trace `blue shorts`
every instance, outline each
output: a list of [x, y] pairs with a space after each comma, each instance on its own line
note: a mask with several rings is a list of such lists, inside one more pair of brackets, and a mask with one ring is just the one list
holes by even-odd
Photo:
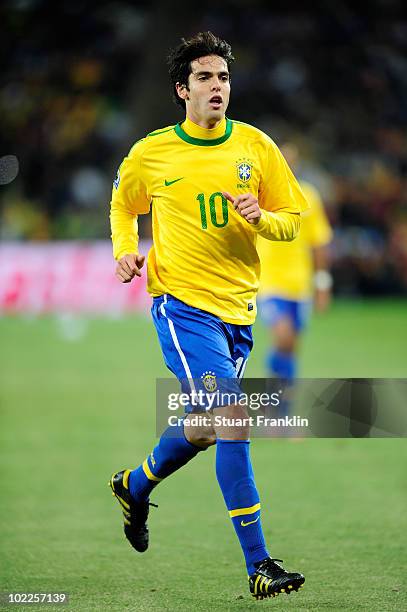
[[[243, 375], [249, 355], [253, 345], [252, 326], [237, 325], [223, 322], [219, 317], [197, 308], [190, 306], [170, 295], [166, 294], [153, 299], [152, 314], [166, 365], [181, 383], [183, 392], [188, 392], [201, 389], [205, 393], [213, 393], [217, 390], [240, 393], [239, 381]], [[225, 404], [221, 402], [212, 404], [212, 408]]]
[[296, 332], [301, 332], [307, 324], [311, 313], [312, 304], [311, 301], [301, 301], [287, 300], [282, 298], [269, 296], [271, 297], [259, 298], [258, 303], [258, 307], [260, 316], [265, 325], [270, 326], [274, 326], [281, 318], [287, 318], [291, 321]]

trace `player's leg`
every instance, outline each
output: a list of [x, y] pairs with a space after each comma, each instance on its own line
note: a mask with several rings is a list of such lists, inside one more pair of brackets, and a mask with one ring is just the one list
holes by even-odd
[[144, 552], [148, 547], [149, 533], [148, 535], [147, 520], [150, 506], [149, 497], [153, 489], [163, 480], [182, 467], [209, 445], [202, 442], [199, 446], [188, 441], [185, 435], [183, 424], [167, 428], [161, 436], [158, 443], [142, 464], [133, 470], [123, 470], [113, 475], [110, 482], [113, 493], [121, 504], [124, 517], [124, 529], [126, 537], [134, 548], [139, 552]]
[[135, 549], [140, 552], [144, 552], [148, 546], [148, 529], [146, 524], [150, 507], [149, 497], [153, 489], [163, 480], [182, 467], [192, 459], [201, 451], [206, 449], [209, 445], [215, 442], [210, 439], [198, 439], [196, 443], [189, 441], [185, 435], [184, 426], [180, 424], [168, 428], [161, 436], [158, 443], [142, 464], [133, 470], [123, 470], [114, 474], [109, 483], [114, 494], [121, 504], [124, 517], [124, 529], [126, 537]]
[[269, 359], [269, 363], [272, 377], [276, 377], [281, 380], [285, 388], [285, 392], [279, 407], [279, 414], [282, 416], [289, 415], [291, 411], [293, 388], [298, 372], [298, 358], [301, 336], [308, 322], [311, 311], [311, 303], [308, 301], [285, 301], [284, 299], [280, 317], [277, 316], [272, 328], [273, 347]]
[[[246, 407], [236, 404], [214, 409], [214, 416], [220, 417], [219, 421], [213, 420], [217, 440], [216, 461], [216, 468], [217, 478], [231, 519], [243, 551], [249, 576], [255, 571], [254, 563], [260, 561], [269, 556], [266, 547], [261, 524], [259, 495], [255, 483], [250, 457], [250, 444], [249, 439], [250, 431]], [[253, 343], [250, 327], [229, 325], [228, 329], [232, 340], [233, 352], [232, 356], [236, 365], [235, 371], [230, 374], [238, 379], [242, 378]], [[244, 424], [236, 427], [227, 425], [234, 422]]]
[[[221, 424], [215, 426], [217, 439], [216, 450], [216, 474], [226, 505], [245, 558], [248, 575], [255, 573], [255, 563], [261, 561], [269, 556], [262, 529], [260, 500], [254, 477], [250, 456], [249, 426], [232, 428]], [[231, 405], [215, 409], [214, 415], [227, 422], [247, 419], [247, 413], [244, 407], [239, 405]]]
[[297, 348], [299, 339], [294, 323], [292, 315], [287, 314], [277, 319], [271, 328], [271, 338], [272, 344], [267, 357], [267, 364], [269, 377], [279, 379], [284, 389], [278, 408], [278, 414], [281, 418], [291, 413], [291, 409], [293, 386], [297, 374], [298, 364]]
[[296, 361], [296, 354], [298, 343], [298, 331], [296, 323], [296, 309], [295, 302], [276, 297], [270, 297], [262, 302], [259, 308], [262, 320], [270, 330], [270, 347], [266, 356], [266, 365], [268, 373], [270, 377], [276, 377], [291, 381], [295, 378], [297, 366]]
[[270, 375], [285, 379], [292, 381], [296, 377], [297, 367], [296, 355], [298, 344], [298, 336], [292, 317], [288, 316], [284, 316], [277, 320], [273, 325], [271, 329], [272, 341], [272, 347], [268, 356], [268, 366]]
[[[246, 408], [238, 404], [214, 408], [213, 422], [217, 440], [216, 471], [218, 480], [227, 508], [244, 555], [252, 594], [257, 598], [274, 596], [282, 592], [290, 593], [292, 589], [297, 590], [305, 580], [301, 574], [287, 572], [270, 557], [266, 546], [261, 523], [261, 504], [255, 481], [250, 457], [249, 424]], [[237, 366], [235, 374], [242, 376], [246, 362], [252, 347], [251, 331], [249, 327], [229, 326], [232, 330], [234, 345], [233, 357]], [[232, 426], [235, 422], [239, 426]], [[221, 417], [215, 420], [215, 416]]]
[[[224, 497], [227, 508], [244, 555], [248, 574], [250, 591], [256, 599], [278, 595], [282, 593], [290, 594], [292, 590], [298, 591], [304, 582], [304, 576], [296, 572], [288, 572], [276, 562], [282, 560], [270, 558], [266, 545], [261, 524], [261, 506], [250, 458], [250, 452], [249, 429], [244, 427], [233, 428], [215, 425], [217, 440], [216, 469], [218, 481]], [[233, 419], [243, 419], [246, 414], [245, 410], [242, 406], [236, 405], [215, 409], [217, 415], [225, 417], [229, 421]]]
[[[169, 296], [163, 296], [154, 300], [152, 313], [166, 365], [184, 385], [190, 386], [192, 377], [197, 376], [197, 358], [194, 353], [200, 352], [194, 348], [199, 346], [201, 353], [203, 349], [203, 340], [206, 334], [202, 324], [196, 321], [195, 311], [200, 312]], [[158, 444], [144, 461], [137, 469], [132, 471], [129, 477], [129, 489], [133, 498], [140, 501], [148, 499], [152, 490], [157, 484], [180, 468], [215, 441], [214, 437], [210, 439], [204, 435], [196, 436], [186, 435], [184, 423], [169, 427], [162, 434]]]
[[[137, 551], [142, 552], [147, 549], [149, 536], [146, 522], [150, 504], [149, 497], [153, 489], [166, 478], [186, 464], [200, 452], [215, 442], [215, 438], [197, 432], [187, 440], [183, 423], [168, 428], [162, 434], [158, 443], [152, 451], [135, 470], [123, 470], [113, 475], [110, 482], [113, 493], [121, 504], [124, 517], [124, 529], [127, 539]], [[153, 300], [152, 313], [166, 364], [179, 379], [191, 378], [190, 363], [192, 359], [191, 353], [194, 349], [194, 330], [191, 326], [191, 308], [176, 300], [178, 309], [174, 309], [175, 300], [171, 299], [167, 304], [167, 296]], [[200, 330], [196, 343], [200, 343], [205, 335], [204, 331]]]
[[260, 301], [259, 308], [261, 317], [265, 325], [269, 328], [270, 338], [269, 348], [266, 355], [266, 367], [269, 378], [279, 378], [285, 390], [278, 409], [279, 416], [289, 415], [293, 383], [297, 375], [298, 361], [298, 349], [300, 334], [305, 322], [301, 316], [303, 311], [298, 307], [301, 303], [277, 297], [270, 297]]

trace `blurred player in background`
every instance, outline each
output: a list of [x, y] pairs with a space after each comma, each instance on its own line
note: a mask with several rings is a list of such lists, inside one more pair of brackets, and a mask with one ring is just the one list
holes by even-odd
[[[281, 378], [289, 387], [293, 382], [297, 374], [297, 366], [299, 338], [306, 325], [313, 307], [318, 312], [323, 312], [328, 308], [331, 298], [332, 279], [329, 269], [329, 244], [332, 239], [332, 230], [325, 212], [320, 194], [314, 186], [305, 181], [300, 181], [301, 188], [311, 208], [303, 213], [301, 229], [298, 236], [290, 243], [272, 241], [259, 238], [257, 247], [261, 263], [261, 272], [258, 305], [261, 318], [270, 331], [270, 349], [266, 357], [267, 376]], [[280, 148], [291, 168], [295, 170], [298, 159], [298, 149], [294, 144], [288, 143]], [[289, 400], [287, 399], [279, 405], [280, 414], [289, 413]]]
[[[230, 46], [207, 31], [183, 42], [169, 57], [170, 75], [176, 100], [186, 112], [185, 121], [152, 133], [135, 144], [119, 169], [112, 192], [111, 221], [114, 256], [117, 261], [116, 276], [125, 284], [140, 275], [145, 258], [138, 254], [137, 215], [148, 212], [153, 203], [153, 245], [148, 257], [148, 289], [153, 298], [152, 314], [167, 367], [177, 376], [184, 390], [214, 392], [227, 379], [229, 391], [237, 391], [253, 343], [251, 327], [256, 315], [255, 297], [260, 269], [256, 246], [257, 235], [274, 240], [293, 240], [300, 228], [300, 213], [309, 207], [296, 180], [276, 145], [262, 132], [246, 124], [229, 120], [225, 116], [230, 94], [230, 67], [233, 59]], [[151, 453], [137, 469], [117, 472], [111, 478], [110, 485], [123, 510], [125, 534], [133, 547], [141, 553], [148, 548], [147, 520], [150, 494], [156, 485], [216, 442], [216, 475], [245, 558], [251, 594], [259, 599], [299, 589], [305, 580], [301, 574], [286, 571], [267, 552], [260, 519], [260, 505], [249, 454], [249, 431], [245, 406], [220, 404], [212, 412], [219, 416], [243, 421], [235, 427], [216, 423], [211, 412], [208, 427], [193, 426], [187, 416], [181, 425], [169, 427]]]

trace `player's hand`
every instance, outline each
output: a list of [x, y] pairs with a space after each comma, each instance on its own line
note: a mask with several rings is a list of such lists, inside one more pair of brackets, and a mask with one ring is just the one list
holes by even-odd
[[249, 193], [244, 194], [240, 194], [234, 198], [230, 193], [226, 192], [222, 192], [225, 197], [231, 202], [235, 209], [248, 223], [256, 225], [259, 223], [261, 215], [261, 210], [259, 206], [258, 201], [253, 194]]
[[127, 254], [118, 260], [115, 272], [116, 277], [123, 283], [129, 283], [136, 276], [141, 278], [141, 269], [144, 264], [145, 258], [146, 257], [135, 253]]

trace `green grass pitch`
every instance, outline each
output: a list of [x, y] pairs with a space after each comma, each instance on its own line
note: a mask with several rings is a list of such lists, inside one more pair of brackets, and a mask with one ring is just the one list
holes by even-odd
[[[288, 569], [303, 571], [307, 579], [301, 593], [255, 603], [250, 596], [241, 553], [214, 475], [214, 449], [210, 449], [157, 488], [152, 498], [160, 506], [150, 512], [151, 547], [143, 556], [134, 552], [123, 537], [120, 510], [106, 483], [114, 470], [138, 465], [155, 443], [155, 377], [167, 376], [151, 320], [139, 315], [119, 320], [89, 319], [82, 331], [48, 316], [40, 319], [0, 318], [1, 494], [1, 568], [0, 591], [69, 592], [69, 610], [204, 611], [210, 610], [243, 611], [260, 609], [401, 611], [407, 609], [406, 582], [406, 445], [404, 439], [364, 440], [309, 439], [298, 443], [288, 440], [253, 440], [252, 456], [263, 507], [262, 521], [272, 555], [283, 559]], [[337, 302], [327, 315], [315, 317], [302, 345], [301, 374], [305, 376], [347, 376], [406, 377], [407, 315], [406, 302]], [[260, 377], [267, 334], [259, 325], [256, 329], [256, 344], [246, 375]], [[72, 335], [78, 332], [76, 340], [65, 340], [60, 329]], [[53, 606], [35, 606], [36, 610], [51, 610]]]

